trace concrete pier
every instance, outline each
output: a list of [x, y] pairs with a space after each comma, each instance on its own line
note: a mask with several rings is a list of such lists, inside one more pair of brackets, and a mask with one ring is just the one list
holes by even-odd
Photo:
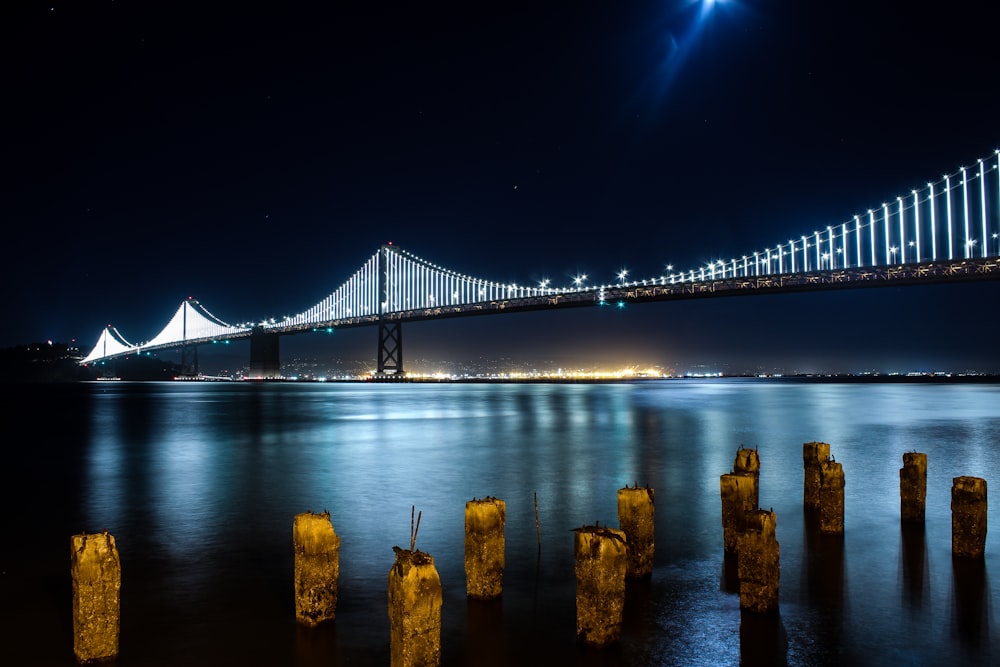
[[76, 659], [80, 664], [114, 659], [119, 653], [121, 567], [114, 537], [106, 532], [100, 533], [75, 535], [71, 537], [71, 572], [72, 586], [73, 648]]
[[985, 479], [966, 476], [954, 477], [951, 493], [952, 527], [952, 552], [954, 556], [973, 558], [983, 558], [987, 531], [987, 484]]
[[648, 487], [638, 487], [637, 483], [632, 487], [625, 487], [618, 490], [617, 500], [619, 527], [626, 536], [627, 562], [626, 576], [634, 578], [652, 576], [654, 549], [654, 490]]
[[506, 504], [504, 500], [489, 497], [482, 499], [474, 499], [466, 503], [465, 510], [464, 563], [465, 568], [467, 596], [479, 599], [491, 599], [501, 595], [503, 586], [503, 574], [505, 566], [505, 532]]
[[818, 507], [820, 532], [830, 534], [844, 534], [844, 496], [845, 480], [844, 473], [841, 463], [828, 460], [820, 463], [820, 481]]
[[739, 535], [738, 542], [738, 573], [740, 588], [740, 608], [758, 613], [768, 613], [777, 611], [780, 576], [780, 549], [776, 536], [776, 514], [770, 510], [757, 510], [748, 513], [746, 530]]
[[577, 636], [580, 641], [591, 646], [602, 647], [612, 644], [620, 638], [624, 607], [625, 583], [628, 556], [625, 533], [620, 530], [595, 525], [575, 529], [576, 620]]
[[924, 522], [925, 518], [927, 459], [927, 453], [906, 452], [902, 455], [903, 467], [899, 470], [900, 482], [901, 521], [908, 522]]
[[804, 507], [819, 509], [819, 491], [821, 484], [821, 463], [830, 460], [830, 445], [822, 442], [811, 442], [803, 444], [803, 456], [804, 478], [803, 497]]
[[388, 575], [388, 612], [390, 620], [390, 667], [435, 667], [441, 664], [441, 612], [443, 596], [441, 581], [432, 557], [424, 552], [393, 547], [395, 554], [395, 562]]
[[758, 489], [758, 477], [750, 472], [732, 472], [720, 476], [720, 491], [722, 507], [722, 517], [724, 544], [724, 549], [727, 554], [736, 554], [739, 536], [746, 528], [746, 516], [757, 509]]
[[312, 628], [323, 621], [335, 619], [338, 593], [340, 539], [336, 534], [331, 522], [329, 512], [318, 513], [306, 512], [294, 516], [293, 529], [295, 609], [297, 622]]

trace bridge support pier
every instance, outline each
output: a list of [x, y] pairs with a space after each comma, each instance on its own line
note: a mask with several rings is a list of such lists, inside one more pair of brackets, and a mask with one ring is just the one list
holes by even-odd
[[250, 368], [250, 379], [276, 379], [281, 378], [279, 352], [279, 334], [256, 329], [251, 333]]
[[182, 374], [192, 377], [197, 377], [199, 373], [198, 352], [197, 345], [186, 344], [182, 347], [181, 354], [181, 370]]
[[379, 321], [379, 345], [377, 361], [377, 376], [387, 376], [391, 375], [399, 378], [403, 378], [402, 331], [401, 322], [391, 322]]

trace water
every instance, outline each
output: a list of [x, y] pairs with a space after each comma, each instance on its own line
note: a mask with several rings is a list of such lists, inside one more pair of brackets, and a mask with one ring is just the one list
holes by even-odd
[[[69, 560], [70, 535], [107, 529], [117, 538], [123, 572], [120, 665], [389, 665], [387, 578], [396, 546], [408, 547], [413, 507], [422, 514], [416, 547], [433, 555], [444, 587], [442, 665], [989, 665], [1000, 661], [1000, 633], [996, 621], [1000, 537], [988, 532], [985, 561], [978, 567], [951, 559], [951, 478], [971, 474], [995, 486], [1000, 454], [1000, 384], [838, 384], [744, 380], [674, 381], [617, 384], [419, 384], [92, 383], [4, 388], [3, 542], [0, 551], [0, 661], [12, 665], [73, 665]], [[638, 482], [656, 489], [656, 546], [653, 577], [628, 586], [622, 640], [606, 650], [587, 649], [576, 642], [572, 529], [597, 522], [617, 526], [616, 489]], [[743, 613], [724, 575], [719, 476], [730, 471], [738, 446], [758, 447], [761, 460], [760, 503], [775, 510], [781, 553], [780, 613], [772, 618]], [[342, 540], [340, 594], [336, 622], [309, 631], [294, 624], [292, 520], [298, 512], [328, 510]], [[507, 500], [507, 561], [502, 599], [492, 604], [466, 600], [463, 563], [464, 503], [490, 494]], [[819, 540], [806, 530], [802, 507], [802, 443], [826, 441], [846, 472], [844, 541]], [[908, 449], [929, 454], [927, 515], [924, 534], [903, 533], [899, 521], [899, 468]], [[999, 516], [992, 493], [988, 516]]]

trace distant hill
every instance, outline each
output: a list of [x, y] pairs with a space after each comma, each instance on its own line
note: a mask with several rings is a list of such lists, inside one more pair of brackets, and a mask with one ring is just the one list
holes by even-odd
[[94, 380], [101, 376], [112, 376], [125, 380], [168, 380], [179, 374], [180, 369], [177, 365], [151, 357], [130, 357], [99, 366], [81, 365], [82, 356], [78, 348], [64, 343], [48, 342], [20, 345], [10, 348], [0, 349], [0, 381], [12, 383], [38, 383], [71, 382]]

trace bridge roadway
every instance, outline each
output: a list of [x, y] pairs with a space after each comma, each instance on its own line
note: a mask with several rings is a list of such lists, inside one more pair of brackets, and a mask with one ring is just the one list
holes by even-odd
[[279, 337], [328, 329], [379, 326], [380, 335], [378, 368], [381, 374], [401, 376], [403, 372], [401, 323], [444, 318], [502, 314], [577, 307], [658, 302], [687, 299], [844, 289], [970, 282], [1000, 279], [1000, 257], [984, 257], [804, 272], [731, 277], [668, 283], [650, 280], [553, 292], [543, 296], [500, 299], [473, 303], [431, 307], [284, 326], [279, 322], [222, 337], [191, 339], [184, 342], [144, 347], [143, 352], [182, 348], [193, 349], [198, 345], [224, 340], [251, 339], [251, 377], [280, 378]]
[[389, 312], [381, 314], [284, 327], [279, 322], [266, 328], [268, 332], [283, 334], [303, 333], [325, 328], [343, 328], [375, 325], [381, 322], [406, 322], [453, 317], [509, 313], [621, 303], [639, 303], [773, 293], [980, 281], [1000, 279], [1000, 257], [929, 261], [916, 263], [742, 277], [734, 277], [662, 284], [652, 280], [589, 288], [540, 296], [494, 300], [474, 303]]

